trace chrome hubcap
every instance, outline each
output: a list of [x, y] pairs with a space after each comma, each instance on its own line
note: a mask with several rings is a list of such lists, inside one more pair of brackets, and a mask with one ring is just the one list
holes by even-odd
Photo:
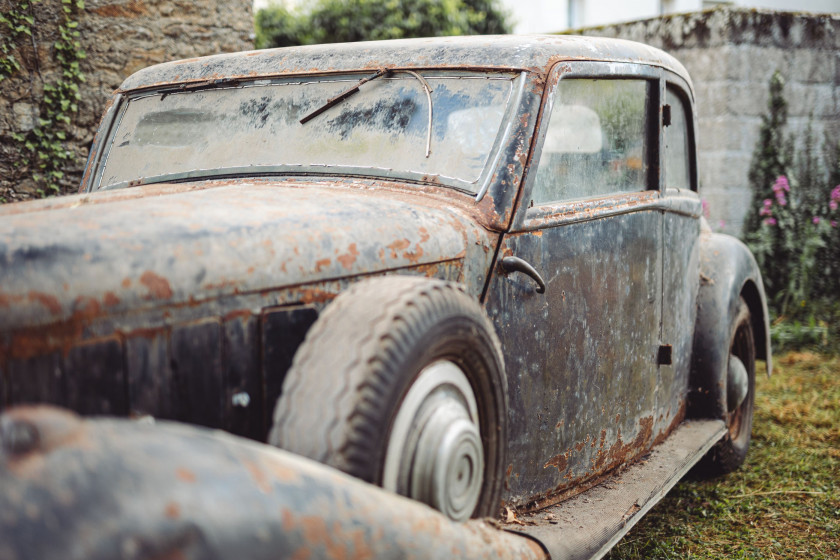
[[452, 362], [438, 361], [422, 370], [404, 398], [393, 425], [389, 438], [383, 474], [383, 487], [428, 504], [455, 520], [467, 520], [473, 512], [480, 496], [484, 467], [483, 450], [478, 422], [478, 409], [474, 394], [468, 380], [462, 370]]

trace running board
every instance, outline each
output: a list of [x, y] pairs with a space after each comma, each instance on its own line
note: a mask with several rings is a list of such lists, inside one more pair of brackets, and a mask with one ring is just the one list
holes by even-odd
[[687, 473], [726, 432], [724, 421], [716, 420], [685, 421], [661, 444], [653, 448], [649, 454], [617, 475], [573, 498], [534, 513], [521, 515], [518, 519], [526, 525], [512, 531], [533, 537], [545, 546], [552, 560], [596, 560], [601, 558]]

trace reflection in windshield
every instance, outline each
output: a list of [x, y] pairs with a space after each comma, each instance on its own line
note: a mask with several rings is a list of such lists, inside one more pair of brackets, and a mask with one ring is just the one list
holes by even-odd
[[[363, 84], [358, 92], [329, 107], [327, 102], [360, 82], [360, 74], [302, 81], [266, 80], [230, 87], [184, 92], [147, 93], [129, 98], [118, 118], [103, 165], [98, 188], [119, 188], [131, 182], [258, 173], [341, 173], [421, 180], [431, 178], [473, 192], [488, 160], [510, 100], [514, 76], [501, 74], [446, 75], [423, 75], [398, 71]], [[325, 106], [319, 117], [301, 125], [300, 119]]]

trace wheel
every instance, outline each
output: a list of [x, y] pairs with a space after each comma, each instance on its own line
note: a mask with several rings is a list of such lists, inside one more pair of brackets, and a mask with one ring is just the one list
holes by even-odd
[[727, 408], [724, 418], [727, 428], [727, 433], [709, 452], [698, 465], [700, 474], [704, 476], [716, 476], [735, 471], [744, 461], [750, 444], [755, 394], [755, 346], [750, 311], [745, 301], [741, 298], [737, 312], [731, 323], [729, 341], [729, 357], [726, 381], [726, 394]]
[[276, 406], [269, 443], [329, 465], [364, 480], [428, 504], [456, 521], [498, 513], [504, 472], [507, 402], [503, 360], [498, 339], [482, 308], [454, 284], [423, 278], [392, 276], [360, 282], [334, 300], [314, 324], [296, 354]]

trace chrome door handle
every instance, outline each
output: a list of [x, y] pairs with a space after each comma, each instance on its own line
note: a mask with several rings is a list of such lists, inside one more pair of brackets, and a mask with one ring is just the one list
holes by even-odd
[[532, 278], [538, 285], [536, 292], [540, 294], [545, 293], [546, 284], [538, 272], [529, 263], [518, 257], [509, 256], [501, 259], [500, 263], [503, 271], [506, 273], [521, 272]]

